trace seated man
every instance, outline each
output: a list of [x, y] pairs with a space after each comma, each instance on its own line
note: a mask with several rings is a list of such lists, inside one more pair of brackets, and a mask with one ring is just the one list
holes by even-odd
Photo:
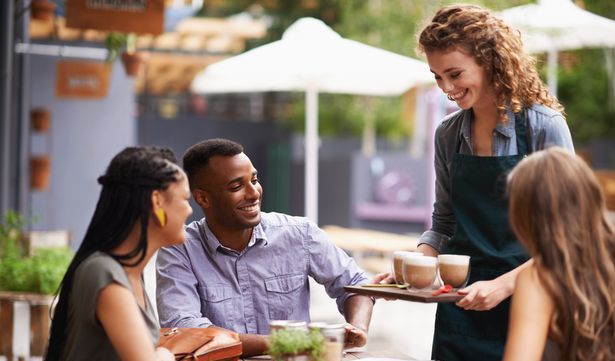
[[[206, 217], [186, 226], [187, 237], [185, 243], [160, 250], [157, 261], [157, 303], [161, 327], [207, 327], [214, 325], [238, 332], [244, 345], [244, 357], [266, 352], [266, 338], [271, 320], [309, 320], [309, 275], [325, 287], [329, 296], [336, 299], [338, 308], [349, 324], [346, 337], [347, 347], [356, 347], [365, 345], [374, 300], [368, 297], [346, 293], [342, 288], [347, 285], [358, 285], [370, 282], [354, 261], [332, 243], [324, 232], [306, 218], [294, 217], [282, 214], [261, 212], [262, 189], [256, 171], [241, 145], [226, 139], [213, 139], [203, 141], [191, 147], [184, 155], [183, 164], [193, 196]], [[378, 282], [383, 276], [373, 280]]]

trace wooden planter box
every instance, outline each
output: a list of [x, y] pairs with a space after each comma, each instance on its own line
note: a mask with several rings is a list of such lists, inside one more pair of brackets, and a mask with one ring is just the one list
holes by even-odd
[[12, 360], [14, 355], [13, 346], [13, 341], [15, 337], [15, 327], [14, 322], [15, 308], [15, 304], [19, 302], [25, 303], [29, 305], [30, 315], [30, 327], [29, 331], [30, 337], [30, 356], [42, 356], [46, 350], [50, 325], [49, 310], [53, 300], [53, 296], [27, 293], [0, 291], [0, 332], [0, 355], [6, 356], [7, 360]]

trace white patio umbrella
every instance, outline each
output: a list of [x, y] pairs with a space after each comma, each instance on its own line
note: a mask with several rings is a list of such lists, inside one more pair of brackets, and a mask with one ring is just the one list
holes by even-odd
[[524, 45], [528, 52], [548, 52], [548, 84], [552, 93], [556, 95], [557, 81], [557, 51], [577, 49], [587, 47], [596, 47], [611, 48], [615, 47], [615, 21], [592, 13], [579, 8], [570, 0], [539, 0], [537, 4], [529, 4], [504, 10], [498, 14], [505, 22], [522, 32]]
[[424, 62], [343, 38], [320, 20], [312, 18], [301, 18], [285, 31], [281, 40], [270, 43], [209, 66], [195, 77], [191, 86], [193, 92], [202, 93], [258, 92], [265, 91], [306, 91], [305, 215], [314, 221], [318, 222], [318, 121], [318, 92], [381, 96], [392, 96], [399, 95], [417, 85], [433, 82], [433, 76]]

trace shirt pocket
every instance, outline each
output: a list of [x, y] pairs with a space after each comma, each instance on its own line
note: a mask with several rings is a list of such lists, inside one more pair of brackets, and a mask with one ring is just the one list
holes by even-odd
[[299, 299], [301, 289], [305, 284], [305, 277], [301, 274], [292, 274], [290, 275], [278, 276], [265, 280], [265, 286], [267, 293], [269, 312], [269, 316], [271, 320], [287, 320], [292, 318], [296, 306], [302, 304]]
[[233, 329], [234, 318], [233, 309], [233, 293], [231, 287], [223, 286], [217, 286], [213, 287], [198, 287], [199, 295], [202, 301], [201, 304], [201, 311], [204, 317], [207, 317], [214, 325], [225, 328]]

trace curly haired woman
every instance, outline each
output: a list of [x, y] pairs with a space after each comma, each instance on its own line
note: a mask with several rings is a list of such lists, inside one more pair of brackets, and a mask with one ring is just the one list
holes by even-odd
[[419, 35], [419, 50], [423, 52], [440, 89], [462, 109], [445, 118], [436, 131], [435, 142], [436, 196], [432, 218], [433, 227], [420, 237], [418, 251], [431, 256], [443, 253], [471, 255], [471, 273], [469, 285], [458, 292], [466, 296], [455, 304], [438, 304], [432, 358], [442, 360], [498, 360], [502, 358], [507, 331], [509, 304], [517, 274], [530, 263], [529, 257], [510, 230], [505, 195], [506, 175], [526, 154], [552, 146], [559, 146], [574, 150], [569, 130], [561, 112], [564, 108], [550, 94], [538, 75], [532, 58], [523, 51], [520, 34], [486, 10], [474, 5], [451, 5], [440, 9]]
[[511, 173], [508, 180], [510, 222], [513, 230], [533, 258], [533, 264], [522, 271], [517, 278], [511, 311], [510, 325], [504, 360], [593, 361], [615, 360], [615, 258], [615, 229], [608, 219], [604, 196], [597, 180], [590, 168], [579, 158], [562, 149], [552, 148], [534, 154], [521, 162]]

